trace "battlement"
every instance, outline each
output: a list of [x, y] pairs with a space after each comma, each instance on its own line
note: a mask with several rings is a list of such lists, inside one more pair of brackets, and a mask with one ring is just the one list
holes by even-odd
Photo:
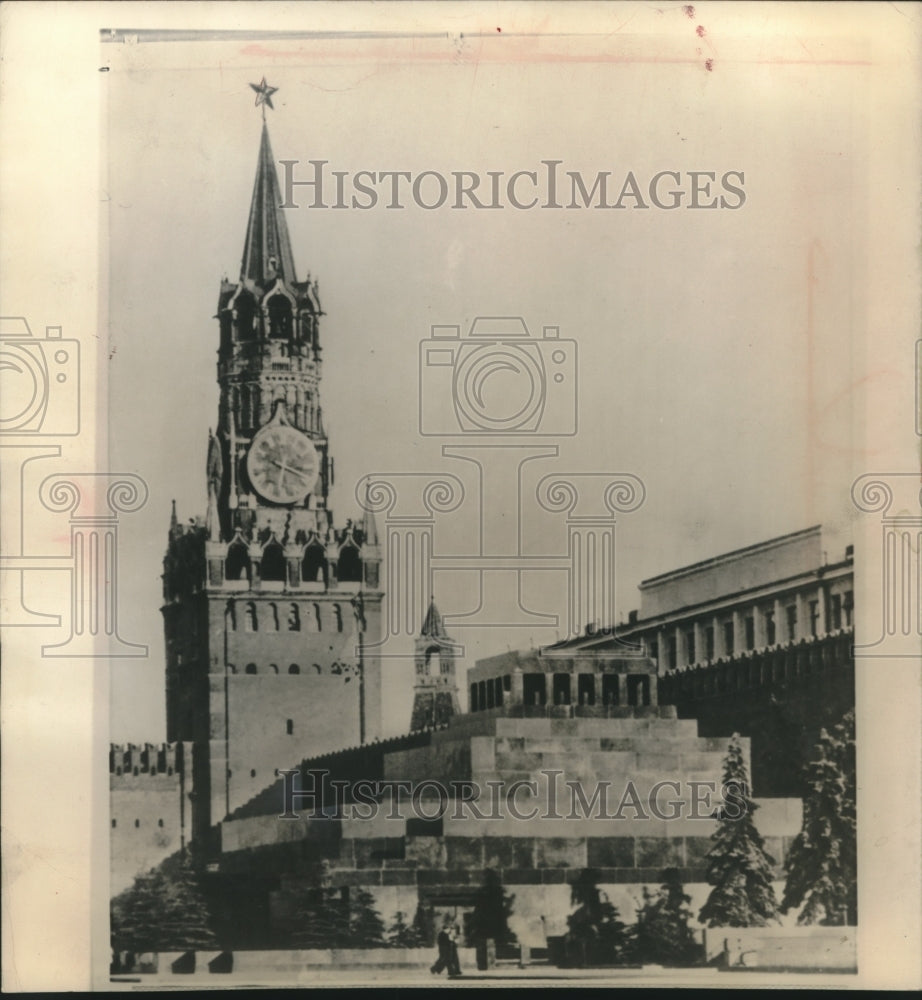
[[176, 743], [110, 744], [109, 759], [109, 776], [120, 777], [137, 777], [141, 775], [164, 775], [169, 776], [183, 774], [187, 765], [191, 767], [191, 744]]

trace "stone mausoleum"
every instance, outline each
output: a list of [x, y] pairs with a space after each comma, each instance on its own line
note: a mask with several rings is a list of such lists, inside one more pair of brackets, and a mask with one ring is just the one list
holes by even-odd
[[[516, 900], [511, 925], [524, 945], [543, 949], [549, 937], [565, 933], [571, 883], [583, 868], [597, 869], [603, 888], [628, 921], [645, 885], [657, 885], [664, 867], [677, 867], [696, 907], [706, 899], [705, 864], [728, 739], [698, 737], [696, 721], [677, 719], [674, 707], [655, 705], [655, 687], [640, 683], [655, 672], [655, 664], [638, 653], [597, 660], [561, 657], [551, 653], [509, 654], [479, 662], [469, 673], [477, 692], [474, 712], [452, 717], [444, 727], [304, 761], [293, 775], [281, 779], [220, 824], [220, 852], [213, 877], [230, 881], [248, 871], [253, 915], [263, 922], [260, 934], [270, 941], [273, 927], [284, 923], [293, 889], [306, 879], [305, 859], [325, 858], [332, 886], [359, 886], [370, 891], [387, 922], [399, 911], [412, 917], [419, 903], [458, 919], [469, 909], [488, 869], [495, 870]], [[759, 800], [755, 821], [776, 864], [780, 883], [783, 858], [802, 821], [800, 799]], [[352, 790], [360, 780], [405, 783], [396, 808], [391, 784], [386, 785], [375, 816]], [[564, 690], [566, 676], [584, 699], [552, 704], [550, 693]], [[288, 799], [297, 818], [280, 818], [286, 810], [286, 781], [306, 794]], [[332, 782], [342, 782], [343, 794], [338, 811]]]

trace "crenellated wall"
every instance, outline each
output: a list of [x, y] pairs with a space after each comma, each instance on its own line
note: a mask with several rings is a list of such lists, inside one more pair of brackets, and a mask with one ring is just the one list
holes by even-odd
[[137, 874], [147, 871], [184, 846], [191, 836], [192, 776], [192, 744], [188, 743], [110, 745], [109, 757], [111, 877], [110, 895], [114, 896], [130, 885]]

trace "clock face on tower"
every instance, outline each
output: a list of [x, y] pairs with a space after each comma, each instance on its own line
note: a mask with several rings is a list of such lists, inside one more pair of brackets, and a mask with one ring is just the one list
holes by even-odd
[[270, 502], [282, 504], [298, 502], [313, 490], [317, 477], [319, 465], [318, 455], [310, 439], [294, 428], [283, 424], [273, 424], [264, 428], [256, 434], [247, 456], [247, 471], [254, 489], [261, 497]]

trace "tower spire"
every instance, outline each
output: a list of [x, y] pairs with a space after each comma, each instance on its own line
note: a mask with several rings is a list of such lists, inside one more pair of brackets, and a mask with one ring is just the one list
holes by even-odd
[[[241, 268], [241, 279], [263, 284], [277, 277], [292, 285], [297, 279], [287, 224], [281, 207], [282, 199], [267, 127], [264, 119], [256, 175], [250, 209]], [[257, 103], [271, 106], [271, 98], [261, 101], [262, 92], [255, 85], [250, 85], [257, 90]], [[275, 88], [266, 88], [274, 92]]]

